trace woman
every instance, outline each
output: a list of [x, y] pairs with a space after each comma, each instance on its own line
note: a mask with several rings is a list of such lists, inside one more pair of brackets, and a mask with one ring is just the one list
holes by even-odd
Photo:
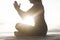
[[[24, 32], [24, 30], [22, 30], [22, 25], [19, 23], [16, 24], [16, 29], [19, 31], [14, 33], [16, 34], [14, 35], [19, 36], [46, 36], [47, 30], [47, 26], [44, 19], [44, 8], [42, 4], [42, 1], [40, 0], [29, 0], [31, 4], [32, 3], [33, 4], [32, 8], [27, 11], [28, 12], [23, 12], [20, 8], [20, 4], [19, 6], [15, 0], [14, 5], [14, 6], [20, 16], [23, 18], [28, 15], [36, 15], [34, 16], [35, 22], [35, 27], [33, 28], [29, 28], [31, 29], [27, 31], [26, 29], [27, 32]], [[25, 13], [25, 14], [24, 15], [24, 13]]]

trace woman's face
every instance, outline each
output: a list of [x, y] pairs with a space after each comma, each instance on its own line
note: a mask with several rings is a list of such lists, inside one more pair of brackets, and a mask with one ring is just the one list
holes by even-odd
[[34, 0], [28, 0], [32, 3], [34, 3]]

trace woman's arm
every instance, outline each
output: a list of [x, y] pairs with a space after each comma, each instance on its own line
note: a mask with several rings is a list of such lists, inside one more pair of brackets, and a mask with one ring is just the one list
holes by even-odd
[[26, 15], [24, 13], [26, 12], [23, 12], [20, 8], [20, 4], [19, 6], [16, 0], [14, 3], [14, 6], [18, 13], [22, 18]]

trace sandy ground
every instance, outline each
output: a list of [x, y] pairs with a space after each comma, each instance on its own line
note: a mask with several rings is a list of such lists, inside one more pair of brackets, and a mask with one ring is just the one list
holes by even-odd
[[1, 31], [0, 36], [0, 40], [60, 40], [60, 32], [58, 32], [52, 33], [52, 32], [47, 34], [47, 36], [43, 37], [38, 36], [34, 36], [24, 37], [19, 37], [19, 38], [14, 36], [14, 33], [8, 32], [7, 33], [5, 32], [2, 33]]
[[35, 36], [25, 37], [21, 37], [17, 38], [13, 36], [4, 36], [0, 37], [0, 40], [60, 40], [60, 35], [58, 35], [54, 34], [54, 36], [52, 33], [51, 35], [47, 35], [46, 37]]

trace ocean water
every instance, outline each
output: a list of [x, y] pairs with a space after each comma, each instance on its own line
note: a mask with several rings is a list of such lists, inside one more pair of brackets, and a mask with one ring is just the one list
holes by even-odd
[[59, 36], [60, 32], [47, 32], [47, 35], [54, 34], [58, 35], [56, 34], [58, 34]]

